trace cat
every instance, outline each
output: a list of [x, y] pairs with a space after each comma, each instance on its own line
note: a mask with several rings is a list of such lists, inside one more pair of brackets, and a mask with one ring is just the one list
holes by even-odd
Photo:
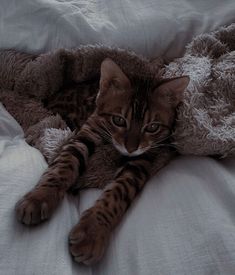
[[[111, 143], [116, 150], [123, 156], [122, 165], [117, 171], [112, 180], [105, 188], [101, 196], [94, 205], [83, 213], [78, 224], [71, 231], [69, 237], [69, 249], [75, 261], [88, 265], [93, 264], [101, 259], [108, 244], [109, 236], [135, 198], [140, 192], [151, 175], [151, 170], [153, 165], [157, 166], [157, 170], [166, 165], [171, 158], [173, 153], [168, 147], [175, 119], [176, 109], [189, 82], [189, 76], [184, 76], [171, 79], [162, 80], [140, 76], [130, 78], [123, 72], [119, 66], [110, 59], [105, 59], [101, 65], [99, 84], [95, 80], [95, 85], [92, 93], [76, 94], [76, 91], [71, 94], [63, 94], [48, 100], [45, 104], [56, 112], [60, 112], [65, 119], [70, 122], [71, 127], [78, 128], [75, 135], [70, 138], [61, 148], [59, 153], [45, 171], [35, 188], [24, 196], [16, 205], [16, 212], [18, 220], [27, 225], [37, 224], [45, 220], [49, 219], [67, 192], [79, 182], [78, 178], [85, 171], [88, 160], [99, 146], [105, 143]], [[81, 109], [88, 104], [87, 117], [82, 115]], [[83, 117], [84, 123], [79, 124]], [[76, 109], [79, 100], [80, 107]]]

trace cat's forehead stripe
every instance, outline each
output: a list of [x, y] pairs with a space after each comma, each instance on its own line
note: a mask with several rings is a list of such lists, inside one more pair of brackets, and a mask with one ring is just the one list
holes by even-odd
[[132, 109], [133, 109], [133, 113], [132, 117], [137, 120], [139, 120], [139, 121], [144, 119], [145, 114], [148, 108], [147, 103], [146, 101], [140, 101], [137, 99], [136, 98], [133, 102]]

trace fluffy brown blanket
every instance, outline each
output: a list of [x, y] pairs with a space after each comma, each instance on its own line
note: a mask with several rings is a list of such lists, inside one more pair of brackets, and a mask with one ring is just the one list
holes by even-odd
[[[170, 77], [184, 75], [189, 75], [191, 80], [183, 101], [178, 109], [176, 125], [174, 135], [175, 144], [179, 152], [185, 154], [230, 156], [235, 155], [235, 24], [214, 32], [198, 36], [188, 45], [184, 56], [165, 66], [158, 58], [152, 62], [131, 52], [119, 49], [114, 49], [101, 46], [86, 46], [73, 50], [59, 50], [41, 55], [32, 55], [9, 50], [0, 52], [0, 99], [5, 105], [8, 111], [19, 121], [26, 133], [26, 140], [41, 151], [49, 162], [60, 145], [71, 133], [59, 115], [55, 116], [42, 106], [41, 101], [58, 90], [71, 80], [78, 83], [91, 78], [99, 73], [101, 62], [107, 57], [113, 59], [123, 70], [127, 75], [136, 74], [154, 74], [160, 77]], [[105, 174], [110, 179], [116, 166], [118, 154], [111, 146], [107, 146], [105, 150], [101, 150], [94, 156], [94, 160], [87, 172], [89, 179], [103, 179]], [[96, 167], [99, 162], [103, 163], [104, 171], [97, 171]], [[27, 115], [33, 112], [33, 116]]]

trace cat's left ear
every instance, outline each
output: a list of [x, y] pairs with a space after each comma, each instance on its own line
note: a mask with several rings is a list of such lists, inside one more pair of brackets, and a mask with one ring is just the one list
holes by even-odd
[[160, 85], [156, 88], [156, 94], [161, 103], [165, 105], [167, 104], [168, 106], [170, 105], [175, 108], [182, 101], [183, 97], [183, 93], [185, 89], [186, 89], [188, 85], [190, 80], [189, 76], [180, 76], [182, 77], [178, 77], [169, 79], [164, 79]]
[[128, 78], [118, 65], [115, 62], [108, 58], [107, 58], [102, 62], [101, 67], [101, 71], [100, 80], [99, 91], [97, 95], [96, 102], [97, 105], [100, 105], [102, 102], [111, 100], [110, 97], [117, 96], [122, 96], [127, 91], [131, 89], [131, 84]]

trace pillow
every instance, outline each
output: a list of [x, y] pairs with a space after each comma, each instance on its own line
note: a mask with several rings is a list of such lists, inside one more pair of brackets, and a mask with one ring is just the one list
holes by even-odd
[[191, 0], [168, 0], [164, 1], [158, 0], [113, 1], [107, 0], [87, 1], [79, 0], [75, 1], [61, 0], [25, 0], [17, 1], [1, 0], [0, 19], [0, 48], [11, 48], [32, 53], [39, 53], [63, 47], [69, 48], [78, 46], [82, 44], [94, 44], [99, 43], [111, 46], [116, 46], [131, 49], [149, 58], [164, 55], [168, 58], [178, 57], [183, 54], [184, 46], [191, 41], [192, 37], [200, 33], [210, 31], [215, 29], [222, 25], [234, 22], [235, 18], [235, 5], [234, 0], [224, 0], [222, 5], [220, 0], [197, 1]]

